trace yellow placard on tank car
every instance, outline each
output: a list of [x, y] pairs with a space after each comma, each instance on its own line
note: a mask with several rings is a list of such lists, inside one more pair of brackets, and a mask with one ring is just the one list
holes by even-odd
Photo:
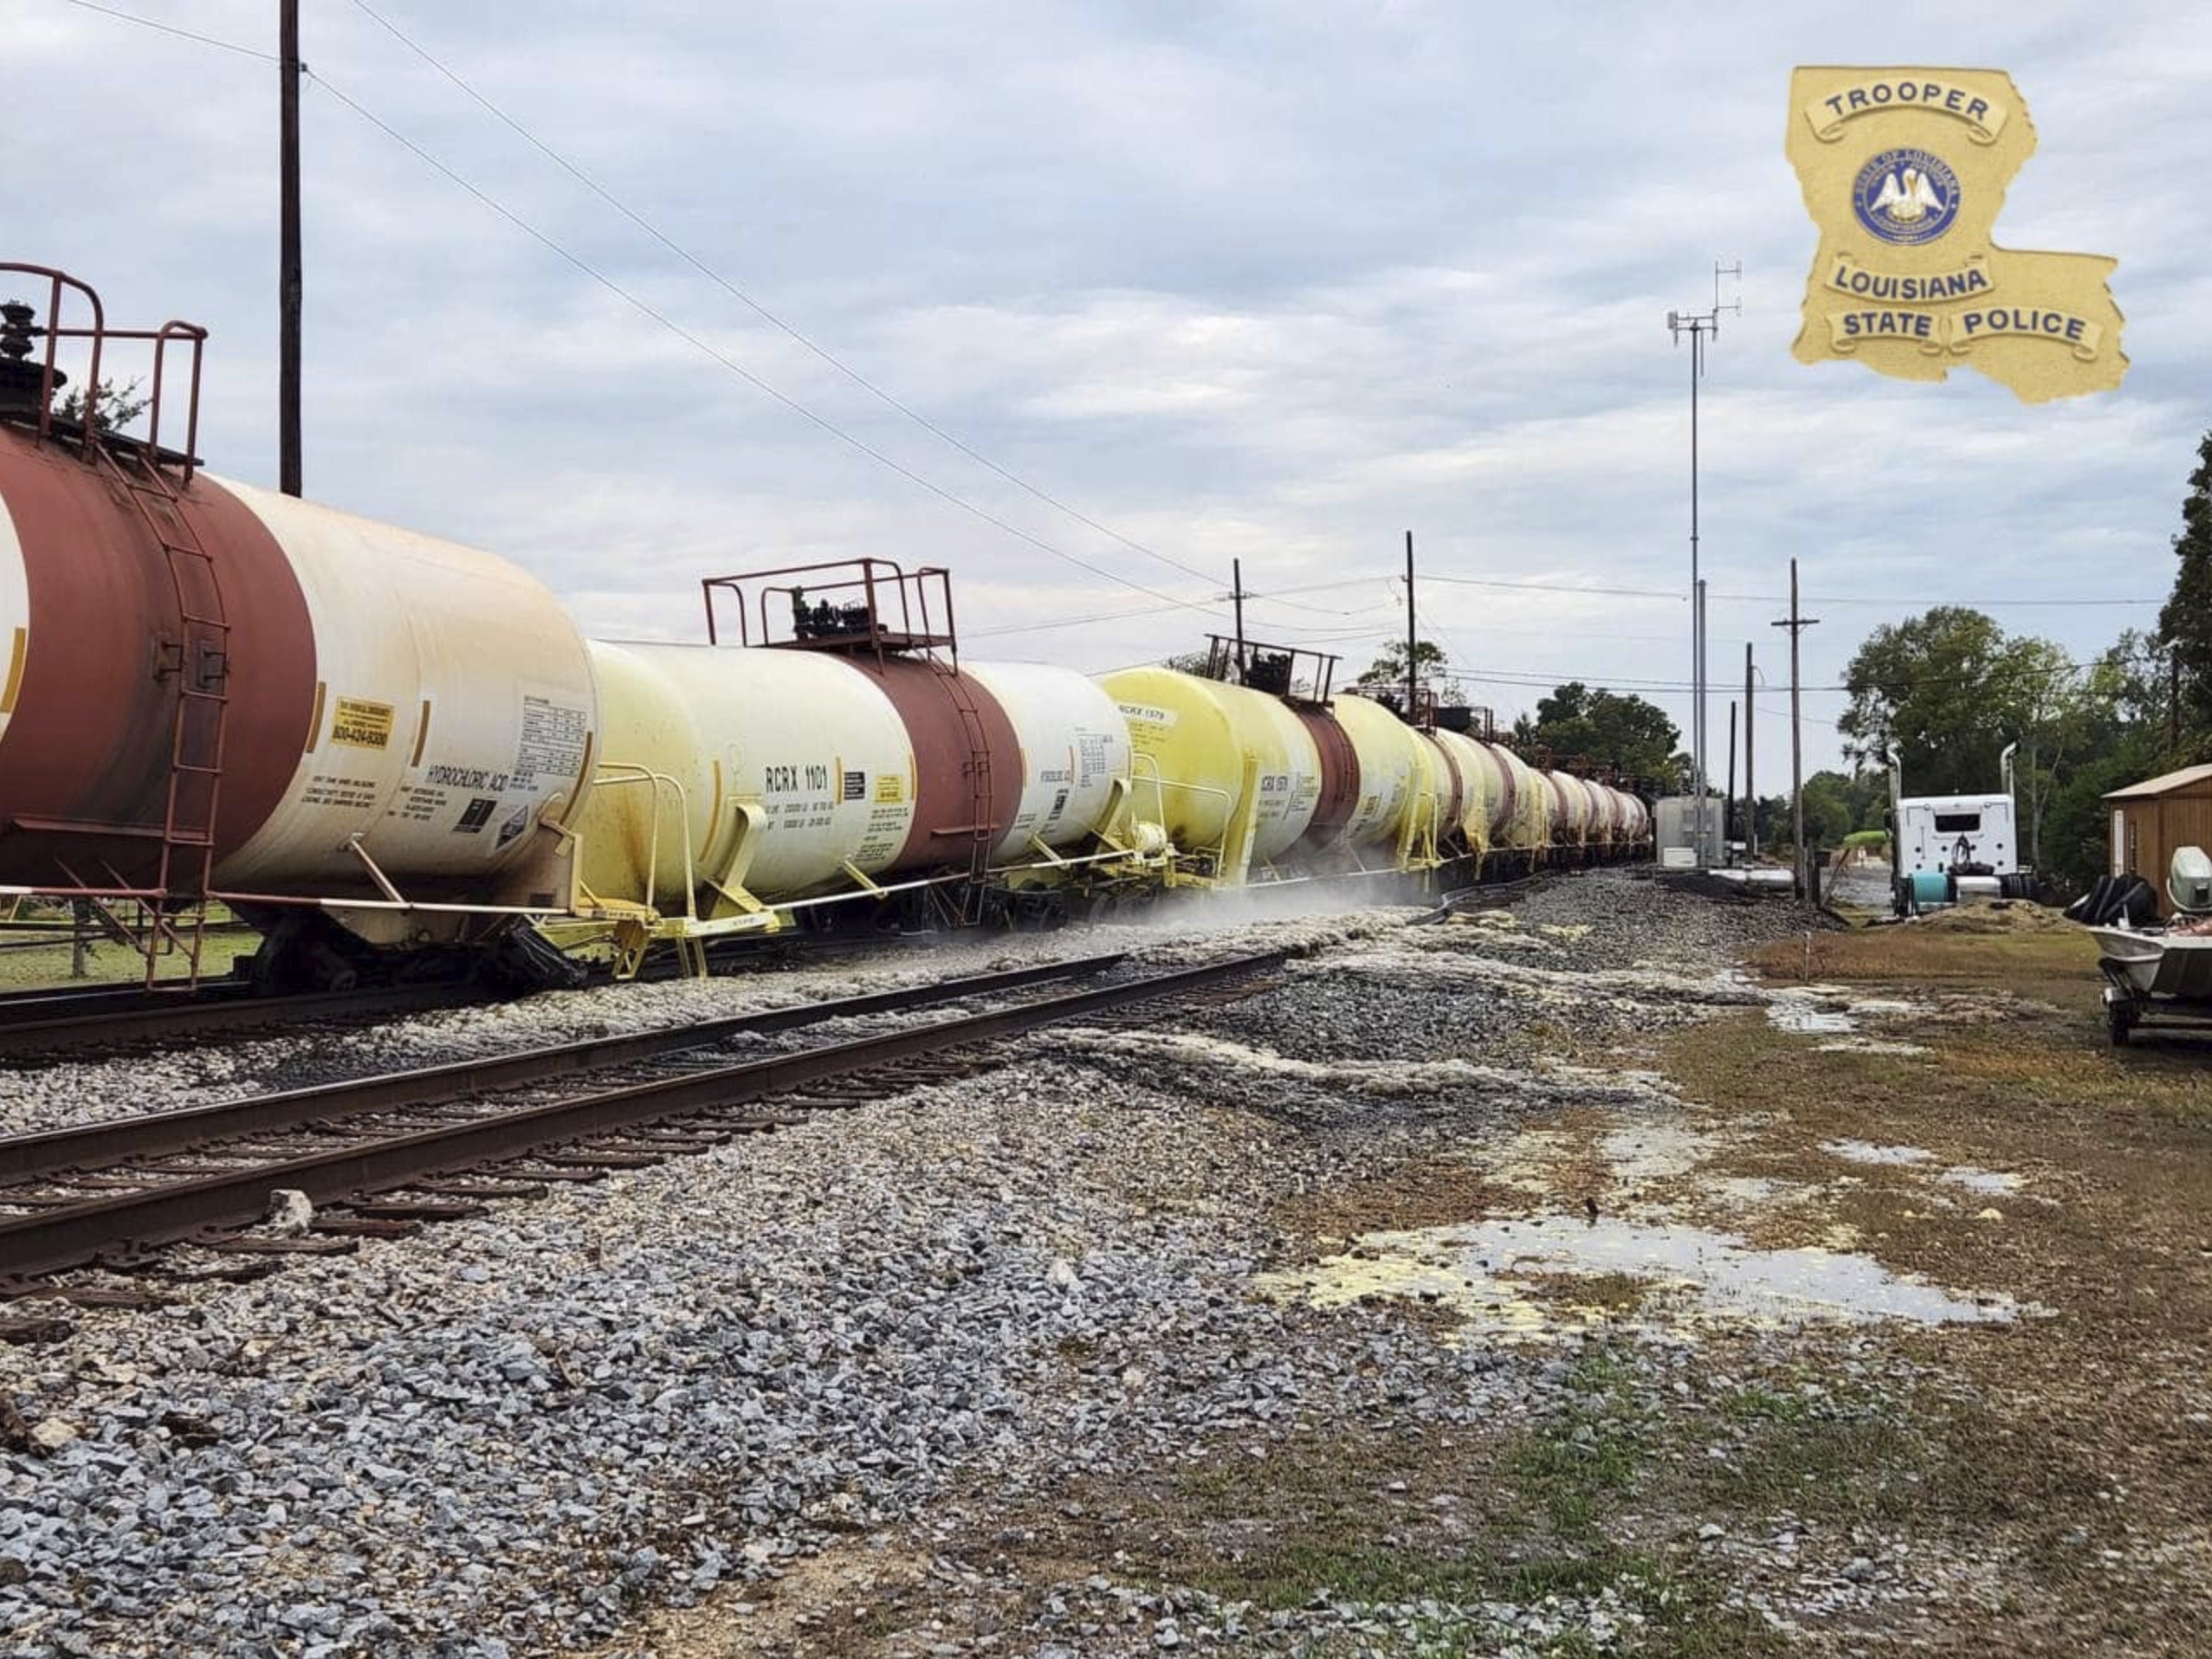
[[1794, 353], [1803, 362], [1855, 361], [1896, 378], [1944, 380], [1954, 366], [1976, 369], [2030, 403], [2117, 388], [2128, 366], [2120, 339], [2123, 320], [2105, 281], [2118, 261], [2099, 255], [2004, 249], [1991, 240], [2007, 186], [2036, 148], [2036, 133], [2010, 75], [1996, 70], [1799, 67], [1791, 85], [1786, 147], [1820, 236]]

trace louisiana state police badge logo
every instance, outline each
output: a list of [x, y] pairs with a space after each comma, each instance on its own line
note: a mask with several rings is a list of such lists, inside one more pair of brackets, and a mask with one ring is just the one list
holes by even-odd
[[1918, 148], [1903, 147], [1885, 151], [1871, 158], [1858, 172], [1853, 193], [1858, 219], [1868, 231], [1888, 243], [1908, 246], [1924, 244], [1942, 236], [1957, 217], [1961, 189], [1953, 170], [1938, 157]]

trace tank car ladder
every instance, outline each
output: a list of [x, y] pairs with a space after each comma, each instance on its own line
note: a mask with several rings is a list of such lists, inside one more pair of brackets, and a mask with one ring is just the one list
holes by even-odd
[[[227, 735], [230, 630], [215, 562], [182, 510], [183, 496], [151, 449], [120, 455], [107, 443], [92, 445], [118, 480], [159, 545], [178, 603], [180, 634], [174, 649], [178, 696], [171, 731], [171, 761], [165, 802], [157, 889], [143, 946], [146, 961], [145, 984], [153, 987], [164, 945], [185, 957], [187, 985], [198, 984], [206, 932]], [[190, 922], [180, 927], [164, 907], [181, 875], [195, 899]], [[173, 671], [165, 659], [159, 672]]]

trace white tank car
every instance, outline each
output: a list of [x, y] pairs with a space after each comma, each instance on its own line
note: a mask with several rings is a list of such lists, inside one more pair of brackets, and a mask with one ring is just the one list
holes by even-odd
[[1357, 762], [1358, 796], [1352, 812], [1341, 832], [1341, 844], [1349, 848], [1394, 850], [1413, 838], [1424, 815], [1433, 819], [1436, 796], [1433, 763], [1420, 734], [1391, 710], [1365, 697], [1346, 694], [1335, 698], [1329, 710], [1350, 739]]
[[[575, 627], [551, 592], [521, 568], [482, 552], [228, 481], [221, 487], [245, 506], [282, 550], [305, 601], [314, 640], [315, 686], [306, 745], [277, 807], [217, 871], [224, 890], [281, 894], [359, 891], [368, 874], [363, 855], [410, 899], [467, 894], [482, 903], [548, 907], [566, 902], [559, 842], [540, 822], [558, 822], [576, 801], [592, 746], [597, 702], [589, 658]], [[440, 931], [435, 913], [406, 914], [355, 908], [342, 918], [356, 931], [385, 944]]]
[[1033, 841], [1057, 850], [1081, 843], [1120, 812], [1130, 776], [1133, 752], [1127, 722], [1109, 696], [1096, 683], [1074, 670], [1033, 663], [962, 664], [961, 672], [976, 679], [995, 696], [1014, 728], [1021, 752], [1023, 785], [1014, 819], [993, 850], [994, 863], [1017, 863], [1032, 855]]

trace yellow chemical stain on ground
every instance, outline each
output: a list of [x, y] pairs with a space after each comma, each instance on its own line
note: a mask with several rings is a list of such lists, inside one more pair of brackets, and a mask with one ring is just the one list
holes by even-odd
[[[1929, 1325], [2001, 1322], [2038, 1309], [2002, 1295], [1965, 1295], [1886, 1268], [1869, 1257], [1820, 1247], [1759, 1250], [1736, 1236], [1685, 1223], [1560, 1217], [1520, 1221], [1491, 1220], [1445, 1227], [1366, 1235], [1344, 1253], [1259, 1281], [1267, 1294], [1303, 1297], [1321, 1307], [1342, 1307], [1372, 1296], [1419, 1300], [1448, 1307], [1465, 1321], [1458, 1336], [1547, 1341], [1604, 1325], [1688, 1341], [1705, 1328], [1898, 1320]], [[1550, 1289], [1559, 1275], [1640, 1281], [1650, 1288], [1624, 1315], [1616, 1296], [1584, 1307]], [[1548, 1281], [1542, 1300], [1530, 1294], [1531, 1278]]]

